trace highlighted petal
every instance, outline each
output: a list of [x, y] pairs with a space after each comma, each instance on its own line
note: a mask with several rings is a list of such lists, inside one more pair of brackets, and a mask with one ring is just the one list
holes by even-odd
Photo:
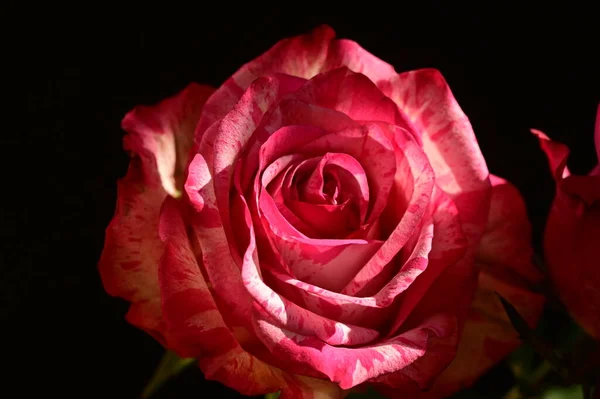
[[164, 317], [170, 335], [173, 339], [172, 349], [184, 357], [195, 357], [199, 359], [199, 364], [206, 378], [216, 380], [246, 395], [259, 395], [275, 391], [288, 386], [286, 380], [291, 379], [286, 373], [261, 361], [242, 349], [225, 323], [202, 274], [191, 247], [177, 203], [169, 198], [165, 203], [161, 217], [161, 233], [166, 239], [166, 247], [159, 271], [162, 303], [164, 311]]
[[167, 99], [154, 106], [138, 106], [128, 113], [122, 121], [122, 128], [129, 133], [124, 140], [125, 148], [139, 154], [146, 153], [154, 157], [163, 188], [170, 195], [176, 197], [180, 196], [184, 181], [186, 168], [189, 161], [189, 152], [192, 146], [195, 129], [206, 101], [213, 92], [213, 88], [192, 83], [177, 95]]
[[433, 318], [418, 328], [406, 331], [398, 336], [379, 343], [354, 348], [338, 347], [331, 346], [315, 338], [294, 333], [274, 324], [258, 308], [255, 321], [256, 330], [260, 338], [275, 356], [284, 357], [289, 360], [291, 365], [305, 365], [324, 373], [330, 380], [339, 384], [340, 388], [345, 389], [351, 388], [373, 378], [407, 368], [427, 352], [429, 341], [434, 337], [445, 337], [452, 332], [452, 326], [444, 318]]
[[189, 166], [189, 173], [185, 188], [194, 209], [198, 212], [193, 218], [194, 235], [202, 253], [204, 267], [208, 278], [218, 296], [218, 302], [222, 312], [228, 314], [232, 321], [251, 330], [249, 315], [249, 308], [253, 301], [242, 283], [240, 271], [241, 260], [235, 244], [236, 240], [230, 221], [230, 194], [232, 187], [233, 164], [237, 161], [243, 147], [247, 144], [266, 111], [284, 95], [297, 89], [304, 81], [289, 76], [279, 75], [277, 76], [257, 79], [241, 98], [232, 111], [206, 131], [200, 142], [199, 151]]
[[485, 226], [488, 212], [490, 193], [489, 173], [472, 128], [468, 119], [461, 109], [440, 72], [433, 69], [424, 69], [400, 74], [389, 81], [388, 85], [381, 90], [397, 103], [401, 110], [406, 113], [422, 140], [424, 150], [435, 172], [436, 185], [449, 194], [459, 210], [466, 236], [472, 246], [476, 247]]
[[127, 318], [129, 322], [147, 331], [164, 344], [166, 340], [161, 312], [157, 274], [158, 264], [164, 247], [158, 235], [158, 224], [160, 208], [167, 194], [175, 196], [179, 194], [181, 179], [188, 161], [188, 153], [193, 137], [193, 133], [204, 103], [214, 89], [204, 86], [192, 84], [175, 96], [153, 106], [138, 106], [123, 118], [122, 126], [128, 133], [124, 139], [124, 146], [133, 156], [126, 176], [118, 184], [118, 199], [115, 214], [107, 229], [105, 244], [99, 264], [99, 270], [106, 290], [109, 294], [122, 297], [132, 303]]
[[309, 79], [321, 72], [322, 66], [326, 59], [329, 45], [336, 33], [328, 26], [321, 26], [308, 34], [282, 40], [277, 43], [269, 50], [257, 58], [244, 65], [227, 80], [215, 93], [207, 103], [206, 108], [198, 127], [198, 133], [202, 134], [208, 127], [225, 116], [234, 106], [248, 87], [258, 78], [275, 74], [285, 74], [305, 79]]
[[[164, 248], [158, 234], [158, 223], [160, 208], [166, 195], [162, 187], [152, 159], [144, 159], [147, 165], [145, 178], [141, 158], [137, 157], [131, 161], [127, 175], [118, 184], [118, 199], [115, 215], [106, 230], [105, 244], [98, 267], [107, 294], [121, 297], [132, 303], [126, 317], [129, 322], [138, 327], [145, 330], [162, 343], [166, 340], [161, 311], [157, 274], [158, 264]], [[149, 184], [153, 179], [155, 184]]]

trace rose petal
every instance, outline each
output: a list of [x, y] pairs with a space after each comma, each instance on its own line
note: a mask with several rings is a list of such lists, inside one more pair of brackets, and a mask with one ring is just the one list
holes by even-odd
[[275, 206], [281, 214], [290, 224], [296, 231], [290, 234], [303, 234], [310, 237], [316, 237], [318, 234], [313, 228], [295, 214], [288, 206], [290, 201], [294, 201], [299, 197], [296, 188], [292, 183], [296, 176], [302, 173], [301, 170], [307, 168], [313, 168], [318, 162], [318, 158], [307, 158], [299, 153], [283, 156], [272, 163], [265, 169], [262, 175], [262, 181], [263, 187], [267, 187], [267, 192], [273, 199]]
[[347, 40], [330, 41], [330, 36], [326, 45], [322, 46], [328, 50], [326, 62], [320, 67], [323, 72], [345, 66], [364, 75], [377, 85], [381, 92], [394, 101], [400, 109], [396, 125], [403, 127], [410, 133], [416, 135], [418, 141], [422, 140], [425, 151], [433, 166], [438, 186], [450, 194], [460, 211], [468, 240], [476, 247], [477, 242], [481, 236], [486, 220], [489, 201], [489, 185], [487, 168], [468, 119], [461, 110], [440, 72], [433, 69], [425, 69], [403, 73], [398, 75], [390, 65], [369, 53], [354, 42]]
[[[285, 223], [271, 221], [265, 226], [272, 229], [274, 240], [288, 240], [281, 243], [275, 242], [276, 247], [293, 271], [295, 278], [283, 272], [272, 272], [276, 279], [277, 289], [289, 297], [300, 298], [302, 305], [315, 312], [331, 316], [338, 320], [354, 324], [376, 323], [385, 317], [385, 307], [390, 306], [399, 293], [405, 290], [422, 271], [427, 258], [428, 249], [431, 242], [431, 233], [423, 229], [413, 245], [421, 249], [407, 254], [404, 259], [407, 263], [406, 267], [399, 272], [386, 266], [390, 264], [393, 258], [404, 244], [413, 236], [417, 226], [429, 205], [429, 194], [432, 188], [432, 171], [427, 172], [427, 160], [409, 134], [398, 131], [396, 137], [405, 137], [398, 149], [403, 148], [409, 156], [405, 157], [417, 179], [415, 187], [411, 187], [412, 194], [405, 220], [399, 224], [396, 236], [403, 239], [396, 242], [397, 246], [393, 248], [388, 244], [389, 249], [379, 257], [380, 263], [376, 263], [377, 257], [372, 257], [370, 261], [360, 256], [360, 267], [370, 262], [372, 274], [357, 286], [357, 291], [364, 288], [367, 284], [382, 275], [386, 277], [378, 290], [371, 296], [359, 298], [326, 290], [315, 286], [324, 283], [317, 284], [305, 274], [317, 272], [321, 275], [331, 272], [325, 285], [337, 280], [341, 280], [340, 271], [347, 277], [350, 267], [328, 267], [343, 258], [346, 265], [355, 260], [351, 257], [342, 256], [336, 252], [329, 251], [330, 264], [321, 262], [323, 267], [314, 261], [320, 257], [318, 249], [323, 248], [325, 240], [304, 241], [296, 236], [287, 236], [273, 227]], [[453, 236], [446, 231], [440, 231], [441, 237], [449, 237], [449, 243]], [[261, 207], [268, 214], [269, 208], [266, 204]], [[289, 239], [300, 244], [291, 246]], [[384, 274], [393, 271], [396, 275]], [[461, 248], [460, 256], [464, 252], [462, 244]], [[338, 243], [344, 240], [337, 240], [332, 243]], [[361, 248], [359, 244], [352, 248]], [[443, 223], [439, 228], [445, 228]], [[305, 265], [299, 269], [298, 265]]]
[[[296, 125], [318, 128], [327, 132], [331, 133], [359, 126], [360, 124], [352, 119], [347, 115], [334, 109], [324, 108], [313, 103], [309, 103], [298, 100], [293, 94], [284, 99], [273, 108], [271, 113], [265, 118], [264, 129], [267, 133], [267, 137], [273, 134], [282, 127]], [[286, 146], [287, 150], [283, 153], [287, 152], [299, 146], [296, 145], [292, 146]], [[305, 143], [311, 140], [299, 137]], [[273, 148], [279, 148], [277, 145]]]
[[[366, 214], [366, 210], [369, 200], [369, 190], [367, 177], [365, 172], [360, 163], [354, 158], [343, 153], [327, 152], [320, 158], [319, 163], [309, 177], [305, 185], [305, 191], [303, 200], [314, 203], [327, 204], [331, 204], [336, 199], [326, 193], [326, 181], [327, 177], [335, 179], [335, 196], [336, 198], [342, 194], [353, 193], [350, 195], [346, 195], [345, 198], [354, 197], [362, 210], [363, 219]], [[344, 199], [340, 199], [335, 203], [344, 201]]]
[[[375, 255], [346, 286], [342, 291], [343, 294], [354, 295], [365, 288], [365, 286], [384, 270], [386, 265], [388, 265], [417, 229], [417, 227], [429, 205], [430, 198], [433, 187], [433, 172], [426, 157], [416, 143], [401, 129], [397, 129], [394, 135], [387, 134], [393, 144], [394, 164], [401, 159], [395, 154], [404, 153], [403, 164], [398, 165], [393, 169], [394, 173], [389, 189], [391, 191], [392, 185], [403, 187], [409, 197], [406, 209], [389, 237]], [[413, 185], [399, 178], [407, 176], [401, 170], [409, 169]]]
[[[405, 126], [405, 120], [394, 103], [382, 94], [373, 83], [364, 76], [352, 72], [345, 68], [341, 68], [322, 74], [308, 81], [298, 90], [291, 94], [276, 107], [267, 114], [263, 123], [255, 136], [267, 138], [282, 126], [301, 125], [319, 127], [329, 132], [341, 131], [357, 125], [352, 119], [361, 120], [374, 120]], [[258, 147], [250, 148], [247, 159], [252, 162]], [[255, 165], [250, 163], [246, 169], [254, 171]], [[332, 96], [332, 89], [336, 94]], [[279, 156], [285, 153], [280, 151]]]
[[202, 251], [202, 262], [208, 278], [218, 296], [217, 304], [221, 301], [225, 305], [221, 308], [222, 314], [230, 313], [236, 325], [240, 325], [249, 328], [249, 310], [252, 303], [252, 299], [244, 288], [241, 279], [239, 268], [236, 262], [240, 257], [235, 258], [236, 252], [232, 251], [224, 230], [216, 202], [214, 190], [214, 182], [208, 164], [202, 155], [196, 154], [189, 167], [189, 172], [185, 187], [192, 205], [198, 213], [191, 219], [194, 229], [194, 238]]
[[[532, 251], [530, 245], [530, 228], [524, 205], [517, 190], [506, 181], [495, 176], [490, 176], [493, 186], [491, 206], [485, 235], [482, 239], [477, 261], [481, 266], [476, 295], [462, 334], [456, 357], [431, 388], [426, 392], [418, 392], [417, 388], [407, 380], [402, 384], [395, 380], [392, 385], [400, 388], [399, 393], [413, 392], [413, 396], [434, 398], [445, 397], [471, 384], [483, 373], [520, 344], [519, 339], [495, 293], [497, 292], [513, 304], [517, 309], [533, 326], [540, 316], [544, 301], [544, 297], [532, 291], [533, 284], [539, 281], [541, 277], [532, 264]], [[466, 264], [462, 261], [448, 270], [438, 278], [426, 296], [422, 298], [414, 315], [424, 312], [424, 306], [440, 306], [439, 296], [460, 298], [466, 302], [470, 295], [461, 295], [461, 291], [468, 293], [469, 289], [451, 282], [460, 280]], [[449, 348], [445, 361], [452, 360], [453, 348]], [[437, 362], [441, 367], [445, 362], [438, 358]], [[425, 356], [421, 362], [427, 362]], [[417, 319], [414, 324], [420, 325]]]
[[449, 314], [440, 313], [435, 316], [438, 320], [442, 320], [445, 325], [445, 333], [441, 335], [433, 335], [430, 337], [425, 355], [417, 359], [411, 364], [403, 369], [394, 372], [379, 376], [369, 381], [377, 390], [390, 397], [396, 397], [400, 392], [402, 396], [411, 397], [418, 397], [422, 392], [426, 392], [430, 389], [432, 384], [448, 364], [455, 356], [458, 339], [458, 327], [456, 317]]
[[556, 182], [556, 193], [546, 225], [544, 237], [544, 250], [545, 258], [555, 289], [571, 314], [584, 329], [593, 337], [600, 338], [600, 278], [597, 272], [597, 251], [600, 234], [600, 175], [578, 176], [571, 175], [566, 166], [569, 150], [566, 145], [551, 140], [540, 131], [532, 130], [538, 137], [542, 148], [546, 154]]
[[[242, 192], [244, 192], [250, 187], [259, 164], [260, 152], [266, 140], [270, 138], [278, 129], [285, 126], [300, 125], [307, 129], [302, 135], [290, 136], [291, 142], [283, 136], [281, 142], [272, 141], [268, 150], [270, 155], [261, 156], [272, 161], [277, 158], [292, 152], [300, 144], [293, 140], [298, 140], [302, 143], [312, 140], [309, 133], [310, 128], [321, 129], [327, 132], [333, 132], [360, 125], [345, 115], [336, 111], [301, 102], [288, 98], [284, 98], [268, 110], [261, 123], [247, 145], [243, 160], [244, 164], [241, 182]], [[271, 162], [262, 162], [261, 171]]]
[[384, 91], [407, 115], [421, 135], [424, 150], [435, 172], [436, 184], [451, 196], [460, 212], [463, 228], [470, 243], [475, 247], [483, 231], [487, 217], [490, 193], [487, 167], [468, 119], [461, 109], [440, 72], [433, 69], [424, 69], [400, 74], [390, 81], [390, 85]]
[[206, 86], [193, 83], [174, 96], [166, 99], [154, 106], [137, 106], [125, 116], [122, 122], [122, 128], [129, 133], [124, 140], [125, 148], [139, 154], [143, 152], [149, 152], [155, 159], [157, 168], [164, 190], [169, 194], [175, 197], [180, 196], [184, 181], [184, 175], [189, 159], [189, 154], [193, 141], [195, 129], [206, 101], [215, 89]]
[[533, 252], [530, 244], [531, 229], [527, 216], [525, 206], [516, 188], [503, 179], [492, 175], [491, 180], [493, 187], [489, 218], [476, 261], [482, 266], [476, 295], [460, 341], [456, 357], [438, 379], [432, 389], [420, 396], [433, 398], [446, 397], [472, 384], [491, 367], [516, 348], [521, 342], [496, 294], [497, 293], [510, 302], [533, 328], [540, 317], [545, 300], [543, 296], [534, 292], [534, 286], [542, 280], [542, 274], [537, 271], [532, 263]]
[[[358, 297], [342, 294], [295, 278], [287, 274], [274, 270], [269, 271], [276, 279], [272, 286], [287, 297], [294, 298], [305, 308], [317, 313], [343, 322], [377, 328], [390, 319], [390, 314], [394, 311], [391, 306], [398, 295], [409, 287], [411, 283], [424, 269], [427, 264], [427, 254], [431, 245], [431, 226], [429, 225], [420, 232], [419, 240], [414, 249], [407, 259], [403, 267], [388, 279], [380, 290], [371, 296], [363, 297]], [[338, 276], [332, 276], [333, 280]]]
[[335, 33], [329, 26], [320, 26], [309, 34], [281, 40], [265, 53], [241, 67], [219, 88], [206, 104], [206, 108], [198, 127], [200, 133], [204, 132], [207, 128], [220, 119], [232, 109], [244, 92], [257, 78], [280, 73], [309, 79], [321, 72], [320, 68], [326, 58], [329, 44]]
[[[201, 154], [196, 155], [190, 166], [190, 172], [186, 188], [192, 202], [200, 212], [195, 225], [196, 236], [202, 250], [203, 262], [208, 276], [221, 300], [232, 309], [221, 311], [234, 313], [242, 323], [247, 319], [246, 314], [251, 301], [247, 292], [257, 295], [269, 294], [262, 285], [258, 290], [249, 289], [247, 280], [245, 288], [241, 283], [235, 252], [230, 248], [227, 231], [223, 221], [228, 221], [229, 196], [231, 185], [232, 166], [245, 142], [249, 139], [264, 112], [269, 108], [269, 103], [275, 102], [280, 94], [295, 84], [297, 80], [283, 76], [256, 80], [233, 110], [221, 121], [213, 126], [207, 131], [200, 147]], [[378, 333], [359, 328], [355, 329], [332, 322], [327, 322], [290, 303], [286, 311], [290, 313], [289, 325], [293, 325], [295, 319], [298, 323], [297, 328], [303, 331], [311, 326], [302, 327], [300, 323], [314, 319], [317, 325], [313, 330], [322, 337], [336, 343], [343, 343], [373, 339]], [[260, 283], [260, 275], [256, 275], [252, 287]], [[254, 233], [250, 229], [249, 234], [251, 244], [254, 239]], [[213, 170], [208, 167], [214, 153]], [[251, 227], [251, 221], [247, 215], [245, 222]], [[326, 337], [332, 330], [334, 335]], [[248, 266], [241, 269], [247, 270]]]
[[[436, 173], [436, 180], [439, 186], [453, 197], [462, 214], [464, 207], [467, 224], [473, 224], [473, 239], [477, 240], [485, 223], [489, 190], [487, 167], [479, 149], [469, 121], [458, 105], [440, 72], [433, 69], [424, 69], [398, 74], [392, 66], [371, 54], [351, 40], [338, 40], [331, 43], [328, 47], [329, 54], [323, 70], [328, 70], [343, 66], [365, 75], [388, 97], [396, 103], [400, 110], [400, 120], [407, 120], [405, 124], [395, 123], [413, 134], [419, 134], [418, 140], [423, 140], [423, 145]], [[456, 199], [457, 192], [468, 193]], [[483, 206], [472, 206], [480, 200]], [[468, 230], [467, 235], [472, 235]]]
[[322, 73], [310, 80], [299, 90], [293, 94], [292, 98], [321, 107], [335, 110], [344, 114], [356, 121], [379, 121], [399, 126], [403, 128], [410, 128], [407, 124], [406, 119], [393, 101], [381, 92], [375, 84], [365, 75], [355, 72], [343, 66]]
[[584, 214], [580, 214], [572, 208], [567, 208], [565, 203], [557, 203], [562, 200], [557, 198], [553, 204], [548, 219], [544, 240], [545, 256], [552, 280], [561, 299], [575, 320], [594, 338], [600, 339], [600, 276], [598, 272], [598, 248], [600, 244], [600, 208], [598, 204], [587, 210]]
[[[380, 242], [370, 242], [363, 240], [317, 240], [307, 237], [294, 228], [282, 215], [272, 197], [266, 193], [259, 195], [259, 208], [265, 218], [264, 228], [273, 232], [273, 241], [285, 264], [289, 266], [297, 278], [316, 284], [322, 284], [331, 287], [344, 285], [356, 272], [358, 267], [380, 247]], [[295, 147], [297, 153], [322, 154], [325, 147], [335, 151], [339, 150], [356, 158], [365, 159], [368, 154], [379, 153], [379, 163], [370, 167], [372, 171], [381, 183], [379, 189], [381, 196], [385, 197], [384, 191], [389, 190], [390, 184], [385, 183], [389, 170], [386, 166], [389, 162], [387, 155], [381, 157], [382, 145], [387, 139], [377, 133], [376, 127], [369, 126], [369, 130], [353, 130], [330, 134], [325, 134], [317, 128], [307, 129], [297, 126], [286, 126], [274, 133], [264, 144], [261, 157], [262, 166], [289, 148]], [[318, 142], [319, 138], [299, 147], [295, 146], [306, 136], [308, 141], [320, 135], [321, 139], [329, 138], [328, 142]], [[264, 187], [271, 182], [263, 179], [259, 184]], [[391, 153], [391, 163], [395, 163], [395, 154]], [[358, 247], [348, 246], [356, 243]], [[294, 134], [302, 131], [302, 135]]]
[[214, 186], [216, 198], [226, 232], [230, 234], [231, 227], [229, 223], [229, 200], [234, 163], [238, 160], [242, 148], [248, 143], [264, 115], [272, 105], [285, 95], [296, 90], [303, 84], [303, 80], [284, 75], [257, 79], [244, 94], [234, 109], [216, 124], [209, 129], [202, 141], [199, 152], [206, 158], [208, 164], [213, 166], [212, 175], [215, 180]]
[[[430, 388], [435, 379], [454, 358], [457, 350], [458, 340], [462, 332], [471, 300], [477, 284], [473, 255], [469, 250], [467, 241], [457, 217], [458, 212], [452, 200], [442, 191], [436, 187], [431, 205], [435, 204], [434, 225], [440, 228], [439, 232], [434, 229], [432, 247], [427, 268], [411, 285], [404, 294], [390, 332], [393, 336], [401, 325], [402, 330], [417, 327], [426, 321], [427, 315], [438, 314], [453, 320], [453, 333], [442, 339], [433, 339], [428, 348], [427, 355], [415, 361], [408, 373], [403, 371], [377, 378], [376, 382], [400, 389], [401, 392], [416, 396], [419, 391]], [[440, 300], [440, 298], [452, 298], [452, 300]]]
[[257, 79], [247, 90], [233, 109], [217, 123], [213, 124], [205, 133], [200, 142], [199, 151], [189, 166], [189, 173], [185, 188], [192, 205], [198, 213], [194, 219], [194, 227], [195, 235], [202, 252], [204, 266], [210, 281], [219, 297], [217, 302], [223, 302], [222, 312], [230, 315], [239, 324], [250, 330], [248, 310], [252, 300], [242, 283], [240, 271], [241, 260], [236, 248], [236, 237], [233, 233], [229, 215], [230, 207], [229, 200], [232, 183], [233, 166], [243, 148], [252, 135], [265, 112], [286, 93], [297, 89], [304, 81], [289, 76], [280, 75]]
[[[439, 190], [434, 193], [434, 205], [438, 210], [433, 220], [433, 225], [424, 222], [420, 235], [411, 248], [415, 248], [404, 261], [405, 265], [400, 271], [386, 279], [382, 288], [372, 296], [364, 297], [355, 297], [332, 292], [303, 282], [281, 272], [269, 271], [275, 278], [271, 285], [287, 297], [292, 298], [306, 308], [318, 313], [327, 315], [343, 322], [375, 327], [383, 322], [389, 324], [387, 337], [392, 336], [406, 320], [425, 294], [445, 269], [454, 267], [464, 256], [467, 244], [458, 221], [456, 208], [450, 199]], [[400, 307], [394, 308], [394, 299], [402, 293]], [[433, 250], [427, 254], [427, 248], [432, 246]], [[390, 320], [391, 311], [396, 315]]]
[[589, 205], [591, 205], [596, 201], [600, 200], [600, 176], [593, 171], [587, 176], [580, 176], [572, 175], [567, 166], [567, 162], [570, 152], [569, 148], [564, 144], [551, 140], [542, 132], [531, 128], [531, 132], [537, 136], [541, 146], [547, 156], [550, 168], [552, 170], [554, 178], [557, 184], [557, 190], [577, 197]]
[[431, 250], [427, 255], [427, 267], [423, 270], [418, 279], [413, 280], [403, 296], [392, 322], [388, 336], [392, 335], [400, 328], [434, 283], [446, 269], [454, 266], [465, 254], [467, 246], [466, 239], [462, 230], [456, 207], [448, 195], [438, 188], [434, 188], [430, 208], [433, 231], [427, 231], [431, 241]]
[[312, 204], [299, 201], [289, 201], [289, 208], [300, 219], [311, 226], [317, 233], [319, 237], [327, 237], [331, 238], [344, 237], [352, 229], [351, 224], [358, 225], [358, 217], [353, 218], [351, 207], [349, 206], [348, 202], [340, 205]]
[[[436, 379], [456, 356], [458, 342], [463, 330], [466, 317], [466, 311], [473, 296], [475, 282], [465, 281], [465, 276], [473, 275], [470, 259], [466, 262], [459, 262], [445, 269], [442, 273], [433, 283], [427, 293], [418, 304], [409, 318], [402, 323], [402, 329], [416, 328], [426, 322], [426, 315], [444, 315], [448, 319], [449, 331], [443, 337], [434, 337], [429, 344], [425, 355], [414, 362], [409, 369], [389, 374], [378, 378], [373, 381], [395, 388], [400, 388], [400, 392], [407, 393], [430, 389]], [[440, 300], [440, 298], [452, 298], [452, 300]]]
[[191, 84], [186, 89], [154, 106], [138, 106], [124, 117], [122, 126], [128, 133], [124, 139], [124, 147], [133, 154], [127, 174], [118, 184], [118, 199], [115, 214], [106, 231], [105, 243], [99, 264], [99, 270], [105, 289], [110, 295], [119, 296], [133, 303], [126, 317], [129, 322], [147, 331], [164, 344], [166, 340], [161, 312], [157, 272], [159, 260], [163, 250], [163, 245], [158, 236], [158, 224], [160, 207], [167, 194], [178, 195], [180, 176], [184, 171], [193, 132], [204, 102], [213, 89], [206, 86]]
[[494, 267], [499, 273], [501, 269], [507, 274], [513, 273], [512, 279], [516, 280], [519, 276], [529, 282], [526, 286], [532, 283], [540, 282], [542, 277], [540, 273], [532, 264], [533, 250], [531, 246], [531, 227], [529, 222], [525, 205], [518, 190], [506, 180], [494, 175], [490, 175], [490, 180], [492, 184], [492, 196], [486, 229], [481, 241], [476, 262], [487, 265], [488, 272], [493, 273]]
[[165, 251], [160, 263], [159, 272], [161, 295], [165, 321], [170, 335], [174, 338], [170, 347], [183, 357], [195, 357], [199, 359], [199, 364], [207, 379], [214, 379], [246, 395], [258, 395], [268, 393], [287, 386], [286, 373], [259, 360], [242, 349], [225, 323], [202, 274], [191, 247], [177, 203], [169, 198], [165, 203], [161, 215], [161, 234], [166, 240]]
[[[322, 341], [334, 345], [352, 345], [363, 344], [377, 338], [379, 334], [374, 330], [337, 322], [309, 311], [288, 300], [275, 292], [263, 281], [259, 267], [255, 241], [254, 229], [250, 225], [249, 240], [249, 245], [244, 256], [242, 270], [243, 284], [259, 306], [272, 318], [294, 332], [317, 337]], [[248, 208], [247, 218], [250, 218], [250, 212]]]
[[354, 348], [339, 347], [331, 346], [315, 338], [294, 333], [275, 323], [259, 308], [255, 308], [255, 327], [259, 337], [275, 356], [287, 358], [291, 365], [299, 364], [308, 366], [323, 373], [332, 381], [338, 383], [342, 389], [349, 389], [363, 382], [373, 378], [407, 368], [426, 353], [430, 339], [434, 337], [445, 337], [452, 332], [452, 327], [445, 318], [434, 317], [419, 327], [405, 332], [398, 336], [382, 342]]
[[191, 248], [190, 244], [177, 203], [167, 199], [161, 211], [160, 230], [161, 235], [166, 242], [166, 246], [158, 270], [165, 321], [173, 339], [172, 347], [181, 357], [200, 357], [227, 352], [239, 346], [228, 329], [214, 301]]
[[371, 200], [366, 222], [369, 223], [375, 220], [381, 213], [387, 204], [388, 197], [394, 182], [394, 177], [396, 170], [396, 159], [392, 145], [378, 124], [367, 122], [359, 128], [351, 128], [338, 132], [324, 135], [298, 148], [295, 152], [313, 154], [323, 154], [327, 152], [337, 152], [349, 154], [360, 163], [367, 175], [369, 183]]
[[118, 199], [115, 215], [106, 230], [105, 244], [98, 266], [105, 290], [108, 294], [121, 297], [132, 303], [126, 317], [129, 322], [138, 327], [147, 331], [163, 344], [166, 340], [160, 305], [157, 276], [158, 263], [163, 251], [163, 244], [158, 237], [158, 216], [162, 202], [167, 195], [161, 185], [158, 173], [154, 171], [155, 185], [147, 185], [143, 180], [149, 180], [148, 176], [152, 170], [152, 160], [146, 161], [150, 166], [144, 179], [140, 158], [135, 158], [130, 163], [128, 173], [118, 184]]
[[392, 66], [371, 54], [357, 43], [351, 40], [345, 39], [338, 39], [331, 42], [328, 49], [328, 57], [322, 70], [332, 70], [344, 66], [355, 72], [366, 75], [369, 79], [377, 84], [382, 81], [386, 81], [398, 74]]
[[531, 129], [531, 132], [538, 137], [539, 143], [547, 157], [551, 171], [556, 182], [560, 182], [563, 179], [571, 175], [571, 174], [567, 166], [567, 161], [570, 151], [567, 146], [559, 142], [551, 140], [547, 135], [540, 131], [535, 129]]
[[356, 239], [315, 239], [306, 236], [296, 229], [284, 218], [270, 195], [263, 191], [259, 198], [259, 206], [264, 219], [263, 227], [268, 231], [274, 248], [281, 257], [284, 264], [292, 271], [293, 275], [302, 280], [334, 289], [342, 287], [375, 252], [381, 245], [381, 241]]
[[[313, 238], [341, 238], [357, 228], [366, 215], [369, 197], [369, 190], [366, 175], [359, 163], [347, 154], [328, 153], [321, 157], [302, 161], [295, 167], [289, 164], [293, 156], [285, 156], [275, 161], [263, 171], [262, 182], [263, 187], [267, 187], [277, 206], [287, 220], [300, 231]], [[313, 172], [302, 189], [299, 198], [296, 192], [297, 187], [290, 187], [292, 179], [297, 180], [302, 178], [299, 167], [306, 165], [309, 160], [318, 161], [316, 166], [312, 166]], [[336, 189], [336, 194], [329, 199], [324, 192], [324, 175], [328, 175], [330, 179], [335, 179]], [[304, 231], [304, 223], [309, 225], [311, 233]], [[285, 162], [285, 172], [282, 172], [282, 162]], [[304, 158], [298, 154], [295, 154], [297, 160]], [[288, 209], [292, 214], [290, 219]], [[317, 236], [310, 234], [317, 232]]]

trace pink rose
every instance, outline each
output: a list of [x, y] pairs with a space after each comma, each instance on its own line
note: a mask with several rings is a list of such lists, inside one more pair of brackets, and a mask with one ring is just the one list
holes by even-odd
[[[556, 183], [556, 193], [547, 222], [544, 239], [545, 258], [556, 290], [571, 314], [586, 331], [596, 339], [600, 339], [600, 273], [598, 255], [600, 244], [600, 165], [598, 165], [586, 176], [572, 176], [566, 164], [570, 152], [566, 145], [551, 140], [543, 133], [535, 129], [531, 131], [539, 137], [542, 148], [546, 154]], [[600, 105], [599, 105], [595, 128], [595, 136], [596, 152], [600, 161]]]
[[430, 69], [400, 73], [350, 40], [334, 40], [333, 29], [323, 26], [306, 35], [283, 40], [261, 56], [242, 67], [217, 90], [195, 84], [153, 107], [137, 107], [124, 117], [125, 147], [133, 156], [127, 176], [119, 183], [117, 211], [107, 231], [100, 269], [106, 291], [132, 302], [126, 318], [184, 357], [196, 357], [204, 374], [250, 396], [282, 390], [282, 398], [342, 397], [350, 388], [372, 384], [383, 392], [433, 396], [445, 396], [469, 384], [520, 343], [494, 292], [502, 293], [533, 324], [538, 318], [543, 299], [530, 290], [540, 277], [531, 264], [530, 228], [520, 194], [507, 182], [489, 174], [469, 122], [438, 71]]

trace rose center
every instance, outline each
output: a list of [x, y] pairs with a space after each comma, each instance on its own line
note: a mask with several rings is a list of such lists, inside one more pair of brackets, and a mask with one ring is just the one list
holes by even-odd
[[329, 174], [326, 174], [324, 181], [323, 190], [323, 194], [328, 203], [334, 205], [338, 205], [338, 197], [340, 194], [340, 190], [339, 181], [333, 177]]
[[320, 157], [299, 159], [286, 165], [267, 188], [271, 194], [281, 212], [295, 228], [309, 237], [318, 238], [343, 238], [354, 232], [364, 223], [369, 199], [369, 190], [365, 173], [359, 163], [351, 155], [340, 153], [327, 153]]

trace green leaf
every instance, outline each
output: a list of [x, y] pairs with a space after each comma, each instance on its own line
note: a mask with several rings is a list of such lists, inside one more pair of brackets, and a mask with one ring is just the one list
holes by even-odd
[[195, 362], [195, 359], [191, 358], [181, 358], [175, 353], [171, 351], [166, 351], [161, 360], [152, 377], [144, 389], [141, 395], [141, 399], [147, 399], [151, 397], [170, 379], [179, 373], [185, 368]]
[[276, 391], [278, 392], [270, 393], [265, 395], [265, 399], [276, 399], [280, 396], [281, 392], [282, 391]]
[[569, 387], [555, 387], [548, 390], [544, 393], [541, 399], [584, 399], [584, 397], [581, 385], [577, 385]]

